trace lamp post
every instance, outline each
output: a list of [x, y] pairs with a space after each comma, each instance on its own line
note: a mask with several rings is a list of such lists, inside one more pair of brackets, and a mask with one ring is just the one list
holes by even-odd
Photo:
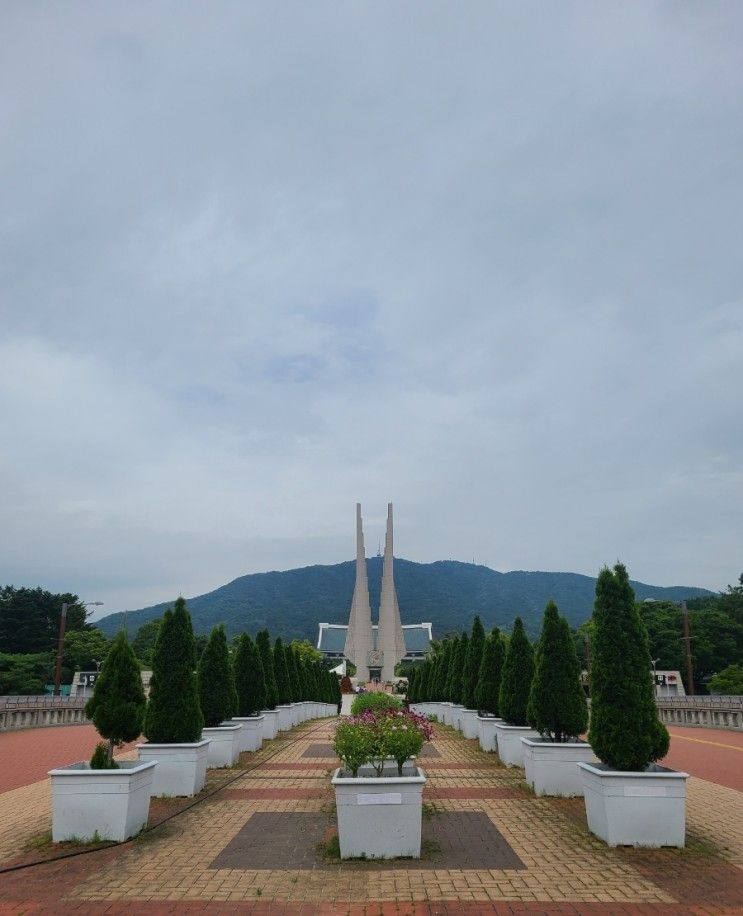
[[83, 607], [92, 606], [100, 606], [104, 603], [97, 600], [93, 602], [85, 602], [63, 603], [61, 612], [55, 672], [54, 689], [53, 696], [60, 696], [61, 673], [67, 612], [69, 607], [79, 606]]
[[689, 695], [694, 696], [695, 695], [693, 675], [691, 651], [689, 625], [688, 608], [685, 600], [681, 601], [683, 638], [685, 646], [686, 671], [687, 677], [687, 691]]
[[660, 658], [655, 658], [657, 659], [652, 659], [653, 671], [653, 679], [655, 697], [659, 695], [658, 689], [657, 674], [656, 666]]

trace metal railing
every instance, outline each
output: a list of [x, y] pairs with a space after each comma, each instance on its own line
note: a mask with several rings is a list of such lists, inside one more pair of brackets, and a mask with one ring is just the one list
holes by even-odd
[[39, 709], [80, 708], [85, 705], [86, 699], [82, 697], [69, 697], [46, 695], [36, 695], [22, 696], [15, 695], [11, 696], [0, 696], [0, 709]]

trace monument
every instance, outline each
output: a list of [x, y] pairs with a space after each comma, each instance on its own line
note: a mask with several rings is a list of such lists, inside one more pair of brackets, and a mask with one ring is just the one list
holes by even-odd
[[374, 650], [374, 641], [372, 631], [371, 615], [361, 510], [361, 504], [356, 504], [356, 577], [345, 643], [344, 654], [356, 667], [359, 680], [365, 681], [370, 679], [369, 662], [371, 654]]

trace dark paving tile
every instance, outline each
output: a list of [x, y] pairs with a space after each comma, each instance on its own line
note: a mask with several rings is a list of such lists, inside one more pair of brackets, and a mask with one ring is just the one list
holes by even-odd
[[328, 758], [337, 759], [333, 746], [329, 743], [315, 743], [309, 745], [304, 751], [301, 756], [305, 758]]
[[318, 860], [317, 845], [323, 842], [328, 823], [327, 816], [321, 813], [291, 812], [256, 812], [251, 815], [238, 833], [212, 862], [209, 867], [213, 869], [247, 869], [272, 870], [287, 868], [307, 870], [322, 867]]
[[436, 747], [429, 743], [425, 743], [423, 747], [419, 756], [422, 758], [438, 758], [442, 756]]
[[524, 869], [524, 865], [486, 813], [477, 812], [438, 811], [423, 819], [422, 833], [427, 859], [425, 865], [421, 862], [421, 867], [464, 869]]

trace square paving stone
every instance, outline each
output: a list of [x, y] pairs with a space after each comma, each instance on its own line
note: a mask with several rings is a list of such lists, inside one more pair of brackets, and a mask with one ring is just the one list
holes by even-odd
[[305, 758], [328, 758], [337, 759], [336, 754], [331, 744], [327, 743], [315, 743], [309, 745], [304, 751], [301, 756]]
[[317, 845], [323, 842], [328, 824], [327, 816], [321, 813], [295, 812], [256, 812], [251, 815], [238, 833], [209, 865], [211, 869], [249, 869], [266, 870], [295, 869], [307, 870], [323, 866], [318, 860]]
[[427, 743], [423, 747], [419, 756], [419, 757], [424, 758], [426, 757], [431, 758], [437, 758], [441, 757], [441, 755], [437, 748], [431, 744]]

